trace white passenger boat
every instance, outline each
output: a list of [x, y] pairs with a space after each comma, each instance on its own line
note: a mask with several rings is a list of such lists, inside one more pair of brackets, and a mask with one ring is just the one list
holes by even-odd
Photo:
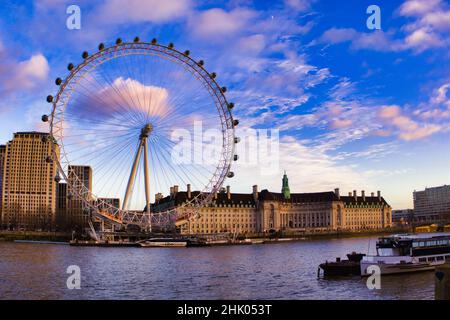
[[186, 247], [188, 243], [189, 242], [185, 239], [179, 238], [152, 238], [144, 240], [138, 242], [138, 244], [142, 247]]
[[433, 234], [411, 234], [395, 235], [379, 238], [376, 245], [376, 255], [368, 255], [364, 257], [360, 263], [361, 273], [362, 276], [370, 276], [373, 272], [369, 267], [374, 265], [379, 267], [382, 274], [391, 274], [415, 272], [419, 271], [434, 270], [435, 266], [450, 262], [450, 234], [446, 233], [435, 233]]

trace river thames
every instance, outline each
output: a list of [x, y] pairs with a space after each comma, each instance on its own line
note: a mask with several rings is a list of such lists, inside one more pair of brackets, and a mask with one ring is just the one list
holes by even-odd
[[[320, 263], [354, 251], [366, 253], [374, 250], [376, 237], [362, 237], [341, 239], [311, 240], [274, 244], [187, 248], [126, 248], [72, 247], [64, 245], [0, 242], [0, 299], [7, 299], [278, 299], [434, 299], [434, 272], [427, 272], [405, 275], [382, 276], [380, 290], [368, 290], [366, 280], [359, 277], [349, 277], [337, 279], [317, 279], [317, 268]], [[81, 289], [68, 290], [66, 283], [69, 276], [66, 272], [69, 265], [78, 265], [81, 271]]]

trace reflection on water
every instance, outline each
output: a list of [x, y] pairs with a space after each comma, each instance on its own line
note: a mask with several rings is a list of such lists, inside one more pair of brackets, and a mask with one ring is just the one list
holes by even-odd
[[[352, 251], [366, 252], [374, 250], [375, 238], [353, 238], [349, 239], [317, 240], [281, 244], [192, 248], [106, 248], [14, 243], [0, 243], [0, 299], [7, 299], [434, 299], [434, 283], [433, 272], [402, 275], [384, 276], [381, 280], [381, 290], [368, 290], [364, 279], [357, 277], [349, 277], [342, 279], [317, 279], [317, 267], [322, 261], [334, 259]], [[78, 265], [81, 269], [81, 290], [69, 290], [66, 286], [67, 277], [66, 270], [69, 265]]]

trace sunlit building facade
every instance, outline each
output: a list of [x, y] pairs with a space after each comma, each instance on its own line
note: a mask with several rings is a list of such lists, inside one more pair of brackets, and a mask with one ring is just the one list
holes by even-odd
[[[287, 178], [284, 174], [281, 193], [277, 193], [266, 190], [258, 191], [257, 185], [253, 186], [252, 193], [231, 193], [230, 186], [215, 195], [211, 205], [200, 209], [198, 218], [184, 224], [181, 228], [181, 233], [202, 234], [210, 234], [228, 232], [239, 234], [252, 234], [278, 231], [299, 232], [358, 231], [384, 229], [392, 226], [392, 209], [379, 192], [371, 193], [368, 197], [363, 190], [359, 195], [354, 191], [347, 196], [341, 196], [338, 189], [328, 192], [302, 193], [290, 193]], [[173, 206], [177, 207], [177, 213], [181, 216], [192, 210], [186, 204], [197, 195], [199, 191], [191, 191], [189, 184], [186, 191], [178, 191], [178, 186], [172, 187], [168, 196], [164, 197], [159, 193], [152, 209], [157, 210]]]
[[6, 150], [6, 146], [4, 145], [0, 145], [0, 228], [2, 224], [2, 198], [3, 174], [4, 166]]
[[57, 183], [55, 179], [57, 171], [56, 165], [52, 158], [52, 152], [54, 147], [58, 158], [59, 156], [59, 147], [46, 133], [34, 132], [19, 132], [14, 134], [13, 139], [7, 143], [4, 153], [4, 164], [2, 182], [2, 223], [3, 227], [14, 229], [47, 230], [52, 229], [56, 221], [56, 195]]
[[413, 191], [414, 211], [414, 222], [435, 222], [446, 219], [450, 218], [450, 185], [445, 185], [443, 186], [433, 187], [420, 191]]

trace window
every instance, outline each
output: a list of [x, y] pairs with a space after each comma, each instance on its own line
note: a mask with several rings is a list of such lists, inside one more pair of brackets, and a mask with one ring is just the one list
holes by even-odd
[[419, 262], [425, 262], [428, 260], [425, 258], [419, 258]]

